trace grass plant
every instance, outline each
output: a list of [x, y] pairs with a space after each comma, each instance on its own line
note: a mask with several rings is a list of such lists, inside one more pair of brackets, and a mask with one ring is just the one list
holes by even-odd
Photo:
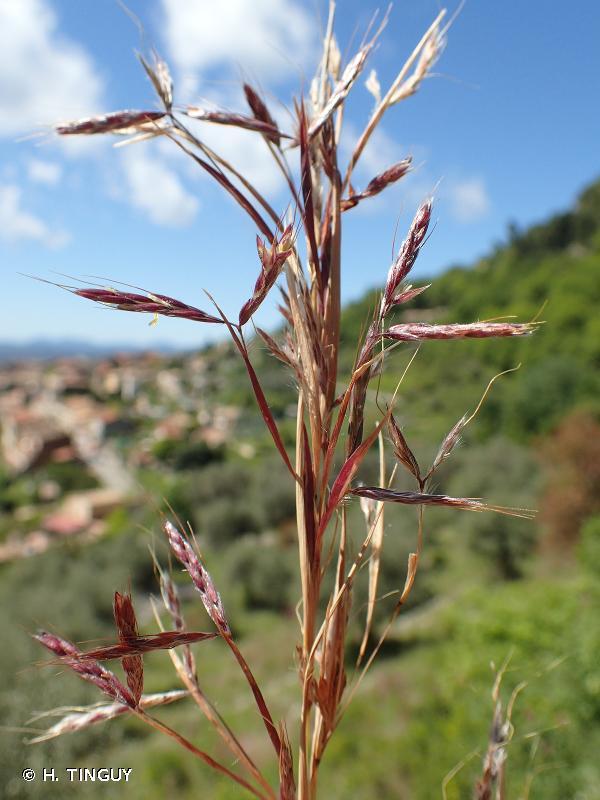
[[[344, 165], [340, 148], [346, 100], [363, 74], [386, 25], [373, 23], [353, 56], [344, 64], [334, 33], [334, 6], [331, 2], [320, 61], [308, 95], [295, 98], [288, 129], [278, 123], [258, 90], [247, 83], [243, 88], [248, 109], [238, 112], [176, 104], [168, 66], [157, 56], [140, 60], [159, 98], [160, 110], [128, 110], [58, 125], [55, 132], [62, 137], [115, 134], [132, 146], [160, 136], [182, 151], [227, 193], [256, 227], [258, 266], [255, 285], [236, 318], [229, 318], [209, 294], [207, 311], [162, 294], [131, 287], [64, 286], [80, 297], [124, 311], [187, 319], [196, 324], [224, 326], [246, 369], [260, 415], [296, 493], [298, 559], [301, 593], [297, 607], [299, 634], [295, 657], [298, 678], [298, 704], [285, 721], [273, 719], [268, 701], [242, 651], [191, 530], [170, 511], [162, 525], [173, 558], [183, 566], [200, 597], [212, 626], [209, 632], [188, 631], [170, 571], [156, 563], [164, 610], [155, 609], [159, 633], [140, 637], [130, 596], [116, 593], [114, 608], [119, 643], [87, 652], [45, 631], [36, 637], [61, 662], [107, 695], [107, 705], [70, 715], [52, 727], [44, 738], [131, 713], [258, 798], [316, 800], [320, 767], [330, 741], [417, 580], [423, 545], [425, 507], [432, 504], [472, 512], [529, 516], [528, 510], [502, 507], [473, 498], [451, 496], [431, 490], [438, 468], [452, 453], [464, 429], [478, 412], [464, 415], [449, 431], [431, 465], [420, 464], [394, 414], [402, 380], [390, 402], [369, 407], [379, 373], [405, 354], [402, 370], [408, 370], [422, 340], [527, 336], [535, 330], [532, 323], [475, 320], [469, 324], [437, 324], [398, 321], [398, 312], [429, 287], [406, 283], [430, 229], [433, 199], [424, 198], [382, 283], [381, 297], [356, 346], [356, 357], [349, 376], [339, 368], [343, 228], [356, 207], [401, 180], [411, 169], [411, 159], [405, 155], [362, 188], [355, 185], [355, 168], [384, 115], [417, 92], [443, 51], [447, 29], [444, 12], [438, 14], [385, 92], [373, 71], [366, 82], [376, 102]], [[244, 744], [209, 699], [207, 687], [198, 678], [192, 644], [209, 647], [217, 637], [222, 640], [244, 676], [278, 768], [278, 785], [273, 786]], [[144, 660], [156, 649], [168, 650], [179, 682], [230, 751], [233, 766], [221, 763], [155, 717], [150, 709], [184, 696], [167, 691], [162, 698], [143, 694]], [[296, 382], [297, 398], [295, 449], [287, 448], [254, 366], [248, 344], [255, 312], [278, 286], [283, 330], [274, 334], [255, 328], [256, 335]], [[289, 188], [289, 208], [277, 211], [247, 177], [205, 143], [201, 133], [205, 125], [233, 126], [262, 138]], [[413, 547], [389, 622], [376, 636], [373, 623], [384, 544], [385, 504], [416, 505], [418, 514]], [[360, 649], [354, 666], [348, 659], [348, 623], [356, 575], [368, 563], [369, 588]], [[379, 479], [375, 486], [360, 484], [361, 466], [371, 448], [379, 449]], [[358, 538], [348, 530], [347, 504], [359, 501], [366, 523]], [[122, 661], [126, 685], [100, 663], [110, 659]], [[409, 491], [399, 491], [395, 478], [404, 469], [415, 486]], [[387, 470], [385, 433], [395, 457], [393, 469]], [[366, 423], [377, 414], [375, 427]]]

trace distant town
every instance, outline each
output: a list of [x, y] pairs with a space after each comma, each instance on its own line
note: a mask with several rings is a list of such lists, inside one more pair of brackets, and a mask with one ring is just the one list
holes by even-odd
[[[177, 356], [143, 353], [103, 357], [64, 357], [51, 360], [12, 360], [0, 364], [0, 461], [5, 489], [0, 514], [2, 529], [0, 539], [0, 562], [38, 553], [67, 537], [95, 538], [103, 535], [110, 515], [118, 509], [141, 501], [140, 469], [160, 467], [171, 443], [185, 443], [189, 451], [209, 454], [229, 442], [240, 408], [214, 401], [214, 375], [210, 369], [210, 359], [201, 353]], [[11, 492], [22, 492], [12, 501]]]

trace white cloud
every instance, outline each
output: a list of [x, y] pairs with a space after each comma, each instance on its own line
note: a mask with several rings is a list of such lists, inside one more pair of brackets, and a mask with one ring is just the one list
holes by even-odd
[[187, 85], [188, 91], [193, 87], [198, 74], [212, 67], [238, 68], [273, 82], [279, 82], [290, 74], [301, 73], [308, 57], [312, 58], [319, 28], [316, 13], [309, 13], [297, 0], [229, 0], [219, 3], [214, 0], [162, 0], [165, 36], [169, 56]]
[[62, 247], [68, 243], [70, 236], [66, 231], [57, 230], [38, 217], [22, 208], [21, 201], [21, 189], [13, 184], [0, 185], [0, 239], [11, 244], [23, 241], [33, 241], [53, 249]]
[[0, 51], [2, 55], [2, 69], [0, 73], [0, 136], [13, 136], [30, 132], [41, 125], [51, 124], [63, 119], [76, 118], [98, 112], [101, 106], [102, 83], [89, 56], [83, 48], [58, 33], [56, 16], [46, 0], [0, 0]]
[[450, 201], [452, 213], [458, 221], [466, 224], [478, 221], [488, 214], [491, 205], [490, 200], [484, 181], [480, 178], [471, 178], [451, 182], [444, 192]]
[[132, 146], [124, 150], [122, 164], [126, 182], [126, 199], [135, 207], [146, 213], [150, 220], [156, 224], [172, 227], [182, 227], [190, 224], [197, 212], [199, 205], [198, 200], [185, 189], [178, 176], [166, 164], [154, 148]]
[[[316, 63], [319, 28], [317, 13], [300, 0], [228, 0], [220, 4], [212, 0], [161, 0], [166, 56], [174, 71], [176, 97], [181, 102], [205, 103], [210, 108], [245, 110], [246, 103], [241, 90], [242, 76], [248, 75], [250, 82], [268, 85], [280, 84], [291, 76], [302, 80], [305, 70]], [[189, 125], [205, 143], [231, 164], [265, 195], [272, 195], [284, 186], [284, 180], [261, 136], [231, 127], [188, 121]], [[169, 147], [170, 142], [163, 141], [158, 147], [178, 172], [181, 166], [180, 153]], [[290, 126], [289, 117], [279, 104], [271, 102], [271, 110], [276, 118], [281, 117], [284, 129]]]
[[55, 185], [61, 180], [62, 174], [62, 168], [58, 163], [36, 159], [30, 159], [27, 164], [27, 171], [28, 177], [32, 182], [48, 185]]

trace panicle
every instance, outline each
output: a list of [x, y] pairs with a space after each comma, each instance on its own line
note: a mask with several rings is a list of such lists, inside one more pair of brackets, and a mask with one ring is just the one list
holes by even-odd
[[172, 551], [175, 556], [185, 568], [199, 593], [207, 613], [221, 634], [230, 635], [230, 630], [220, 596], [215, 587], [211, 577], [202, 564], [196, 553], [187, 540], [171, 522], [167, 520], [164, 524], [163, 528]]

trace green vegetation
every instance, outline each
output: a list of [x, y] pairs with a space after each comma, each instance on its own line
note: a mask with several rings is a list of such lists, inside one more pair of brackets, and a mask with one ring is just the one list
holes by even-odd
[[[470, 268], [456, 267], [431, 280], [431, 287], [417, 297], [405, 313], [406, 320], [417, 312], [436, 322], [485, 320], [512, 314], [522, 320], [538, 316], [547, 323], [535, 336], [514, 340], [424, 343], [404, 385], [408, 408], [413, 405], [409, 400], [419, 398], [419, 420], [409, 420], [420, 431], [445, 433], [449, 417], [464, 414], [466, 397], [475, 405], [490, 376], [522, 363], [521, 371], [497, 383], [479, 418], [477, 428], [483, 440], [498, 430], [522, 442], [551, 431], [559, 420], [575, 407], [583, 406], [598, 413], [600, 390], [600, 321], [595, 309], [600, 305], [600, 181], [582, 193], [575, 209], [521, 234], [512, 231], [508, 243]], [[374, 293], [346, 309], [344, 341], [353, 342], [375, 301]], [[393, 391], [393, 382], [389, 377], [383, 387]], [[353, 354], [346, 353], [346, 364]]]
[[190, 442], [186, 440], [172, 439], [162, 439], [153, 446], [153, 454], [158, 460], [176, 471], [187, 470], [202, 467], [213, 462], [221, 460], [223, 456], [222, 449], [208, 446], [204, 441]]
[[[468, 797], [479, 769], [492, 715], [493, 669], [511, 657], [501, 690], [506, 700], [518, 683], [527, 682], [515, 702], [513, 739], [508, 747], [508, 798], [522, 797], [530, 781], [530, 800], [600, 799], [600, 671], [597, 655], [600, 645], [600, 427], [598, 421], [600, 341], [600, 181], [583, 193], [575, 209], [522, 233], [512, 228], [507, 243], [472, 268], [455, 267], [443, 275], [403, 313], [439, 321], [466, 321], [515, 314], [527, 320], [540, 312], [547, 324], [528, 340], [424, 344], [405, 382], [406, 407], [418, 408], [418, 415], [400, 420], [419, 460], [430, 460], [441, 438], [463, 413], [474, 408], [491, 376], [522, 361], [521, 370], [498, 381], [462, 444], [443, 467], [435, 488], [453, 495], [483, 497], [495, 503], [541, 508], [537, 523], [490, 515], [426, 510], [424, 561], [410, 609], [399, 618], [380, 661], [369, 674], [327, 752], [323, 767], [323, 795], [331, 799], [403, 797], [418, 800], [440, 797], [443, 778], [462, 761], [466, 762], [447, 789], [449, 800]], [[92, 689], [52, 668], [38, 669], [39, 651], [26, 634], [40, 625], [58, 629], [73, 640], [112, 636], [111, 593], [131, 585], [145, 630], [155, 631], [150, 609], [141, 598], [156, 587], [146, 546], [159, 537], [157, 513], [150, 507], [110, 515], [107, 536], [92, 545], [63, 544], [47, 553], [0, 567], [0, 611], [4, 641], [0, 654], [0, 712], [4, 727], [0, 766], [7, 798], [102, 797], [115, 791], [111, 786], [22, 783], [23, 767], [131, 765], [134, 777], [122, 794], [130, 800], [178, 797], [238, 798], [240, 794], [135, 721], [122, 719], [33, 748], [23, 748], [21, 728], [33, 711], [99, 699]], [[206, 355], [214, 360], [207, 395], [242, 408], [234, 440], [251, 443], [255, 455], [243, 459], [233, 447], [213, 449], [202, 443], [164, 441], [153, 447], [162, 469], [140, 473], [140, 481], [157, 497], [164, 497], [197, 532], [216, 583], [277, 716], [283, 717], [296, 692], [297, 672], [289, 660], [297, 633], [292, 617], [299, 594], [295, 576], [294, 486], [271, 454], [262, 430], [251, 424], [250, 397], [239, 365], [222, 347]], [[218, 642], [196, 646], [201, 681], [235, 729], [246, 731], [249, 748], [260, 764], [268, 758], [246, 687]], [[403, 585], [407, 553], [414, 549], [416, 514], [411, 510], [391, 508], [387, 515], [380, 595], [385, 596]], [[277, 417], [293, 427], [288, 408], [292, 393], [277, 366], [255, 342], [252, 352]], [[225, 759], [190, 702], [161, 711], [161, 717]], [[0, 472], [0, 508], [5, 515], [34, 502], [39, 476], [11, 481]], [[176, 687], [167, 654], [147, 657], [149, 692]], [[373, 293], [344, 310], [344, 341], [352, 343], [375, 299]], [[184, 592], [189, 627], [200, 630], [208, 623], [200, 603]], [[360, 575], [350, 625], [365, 616], [366, 568]], [[50, 476], [64, 488], [83, 488], [82, 478], [53, 465]], [[381, 600], [376, 620], [379, 631], [396, 600], [393, 594]], [[358, 503], [350, 503], [353, 530], [362, 531]], [[401, 374], [410, 347], [393, 354]], [[395, 388], [391, 378], [380, 385], [383, 395]], [[362, 476], [365, 481], [377, 465], [367, 461]], [[349, 369], [353, 353], [344, 349], [341, 360]], [[353, 637], [348, 667], [356, 656], [357, 638]]]
[[[600, 411], [600, 319], [595, 310], [600, 304], [600, 180], [583, 192], [574, 208], [524, 232], [509, 227], [507, 241], [471, 267], [456, 266], [435, 277], [417, 282], [432, 285], [397, 316], [397, 320], [425, 319], [436, 322], [466, 322], [510, 316], [520, 319], [540, 318], [546, 323], [535, 336], [516, 339], [451, 342], [423, 342], [418, 356], [402, 387], [407, 408], [419, 407], [419, 417], [406, 420], [411, 431], [428, 443], [446, 433], [450, 419], [463, 415], [466, 401], [474, 408], [489, 379], [497, 373], [521, 364], [520, 371], [497, 382], [477, 421], [477, 436], [484, 440], [498, 431], [522, 443], [552, 431], [558, 422], [573, 409], [582, 407], [596, 414]], [[349, 372], [355, 353], [352, 345], [372, 313], [378, 298], [379, 287], [343, 309], [340, 362]], [[255, 343], [253, 357], [275, 414], [281, 418], [294, 398], [291, 385], [282, 380], [279, 365], [267, 354], [261, 344]], [[253, 401], [241, 363], [227, 359], [217, 393], [224, 400], [252, 410]], [[391, 355], [398, 369], [389, 368], [382, 380], [381, 391], [392, 392], [412, 349], [406, 344], [404, 350]]]

